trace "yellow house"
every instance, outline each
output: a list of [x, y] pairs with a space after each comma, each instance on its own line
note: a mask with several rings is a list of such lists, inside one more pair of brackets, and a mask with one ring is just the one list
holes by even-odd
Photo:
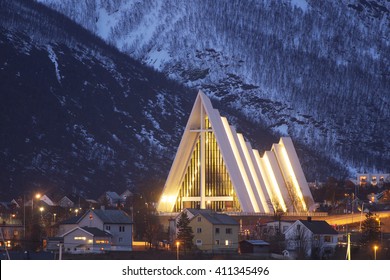
[[238, 243], [239, 223], [229, 216], [225, 214], [221, 214], [205, 210], [201, 211], [191, 219], [189, 225], [192, 229], [194, 234], [194, 243], [199, 250], [211, 253], [236, 252], [238, 249]]

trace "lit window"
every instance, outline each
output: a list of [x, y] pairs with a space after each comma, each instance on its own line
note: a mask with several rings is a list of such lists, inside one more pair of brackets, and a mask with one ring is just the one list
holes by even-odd
[[229, 246], [230, 245], [230, 241], [229, 240], [225, 240], [225, 246]]
[[74, 240], [86, 240], [86, 237], [83, 237], [78, 236], [74, 237]]
[[109, 243], [108, 240], [96, 240], [95, 243], [98, 244], [108, 244]]

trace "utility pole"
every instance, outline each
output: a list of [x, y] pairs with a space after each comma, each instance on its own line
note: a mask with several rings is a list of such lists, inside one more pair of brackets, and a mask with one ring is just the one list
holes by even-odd
[[351, 256], [350, 243], [350, 233], [348, 233], [347, 236], [347, 249], [346, 258], [347, 260], [351, 260]]

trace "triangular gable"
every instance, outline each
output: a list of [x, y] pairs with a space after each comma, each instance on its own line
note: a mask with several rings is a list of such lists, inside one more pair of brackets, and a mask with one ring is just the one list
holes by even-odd
[[[230, 126], [226, 118], [220, 116], [219, 111], [213, 108], [210, 100], [205, 94], [199, 91], [190, 115], [177, 152], [166, 182], [157, 210], [161, 212], [170, 212], [189, 208], [212, 209], [218, 211], [235, 211], [269, 213], [272, 205], [274, 211], [307, 211], [313, 200], [293, 145], [289, 137], [283, 138], [261, 157], [257, 150], [252, 149], [250, 143], [246, 142], [242, 134], [237, 133], [234, 127]], [[221, 175], [226, 177], [220, 179]]]
[[[200, 91], [197, 97], [194, 105], [181, 141], [162, 194], [161, 199], [157, 207], [158, 211], [167, 212], [172, 211], [180, 190], [180, 185], [186, 172], [193, 151], [202, 130], [205, 116], [207, 116], [223, 159], [231, 181], [240, 204], [241, 210], [245, 212], [270, 212], [264, 201], [266, 196], [260, 196], [258, 191], [253, 191], [254, 184], [252, 177], [247, 174], [251, 170], [246, 162], [249, 155], [245, 142], [243, 148], [233, 127], [230, 127], [226, 119], [220, 116], [219, 111], [213, 108], [209, 99]], [[200, 206], [203, 210], [205, 206], [200, 199]], [[200, 174], [200, 179], [205, 178], [204, 174]]]
[[79, 230], [80, 230], [85, 233], [93, 237], [94, 235], [91, 233], [85, 230], [80, 227], [76, 227], [68, 231], [61, 235], [59, 236], [62, 237], [63, 237], [69, 234], [74, 231]]

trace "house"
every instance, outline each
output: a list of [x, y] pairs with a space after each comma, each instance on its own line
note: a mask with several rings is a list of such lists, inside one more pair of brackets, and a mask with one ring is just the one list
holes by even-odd
[[117, 251], [132, 251], [132, 225], [133, 223], [131, 219], [124, 211], [120, 210], [114, 210], [96, 209], [94, 210], [88, 210], [77, 222], [77, 227], [83, 227], [96, 228], [107, 232], [111, 234], [111, 246], [110, 250]]
[[63, 208], [73, 208], [75, 204], [74, 201], [72, 201], [68, 196], [64, 196], [58, 201], [57, 205]]
[[105, 206], [112, 207], [110, 208], [115, 208], [119, 206], [121, 203], [121, 197], [115, 192], [108, 191], [99, 197], [98, 201]]
[[57, 231], [57, 236], [60, 236], [76, 227], [78, 227], [78, 224], [81, 219], [84, 216], [82, 215], [78, 215], [62, 221], [59, 224], [58, 233]]
[[52, 199], [51, 199], [45, 194], [46, 195], [43, 195], [38, 199], [43, 202], [48, 206], [51, 207], [56, 206], [56, 202], [55, 204]]
[[204, 210], [189, 208], [187, 208], [185, 209], [174, 217], [170, 219], [169, 220], [169, 225], [167, 229], [168, 231], [169, 229], [169, 242], [171, 243], [175, 240], [178, 233], [177, 226], [178, 221], [183, 213], [186, 213], [188, 218], [191, 220], [194, 216], [199, 214], [201, 212], [211, 212], [211, 210]]
[[76, 227], [71, 230], [67, 232], [60, 236], [63, 240], [64, 252], [75, 254], [80, 253], [100, 253], [111, 250], [112, 235], [107, 232], [94, 227]]
[[133, 198], [133, 193], [129, 190], [125, 190], [120, 196], [121, 201], [124, 205], [125, 204], [127, 199], [129, 198], [129, 199]]
[[261, 232], [262, 238], [266, 239], [267, 240], [271, 237], [272, 237], [278, 234], [278, 233], [283, 234], [285, 233], [287, 229], [291, 226], [293, 222], [291, 221], [272, 221], [261, 225]]
[[259, 254], [266, 255], [269, 253], [270, 243], [266, 242], [262, 240], [243, 240], [239, 242], [239, 250], [241, 254]]
[[238, 245], [239, 223], [231, 217], [227, 215], [209, 211], [200, 211], [190, 219], [189, 225], [192, 229], [194, 234], [194, 243], [200, 251], [214, 253], [219, 253], [236, 252], [238, 249]]
[[358, 173], [357, 176], [357, 181], [360, 186], [363, 187], [367, 185], [369, 185], [383, 187], [384, 183], [389, 182], [390, 182], [390, 174], [388, 173], [380, 173], [382, 174], [375, 173], [377, 174], [371, 173]]
[[338, 243], [339, 235], [337, 231], [325, 221], [313, 221], [309, 216], [307, 220], [297, 220], [286, 230], [285, 234], [286, 246], [291, 255], [297, 258], [326, 258], [334, 254], [335, 248]]

